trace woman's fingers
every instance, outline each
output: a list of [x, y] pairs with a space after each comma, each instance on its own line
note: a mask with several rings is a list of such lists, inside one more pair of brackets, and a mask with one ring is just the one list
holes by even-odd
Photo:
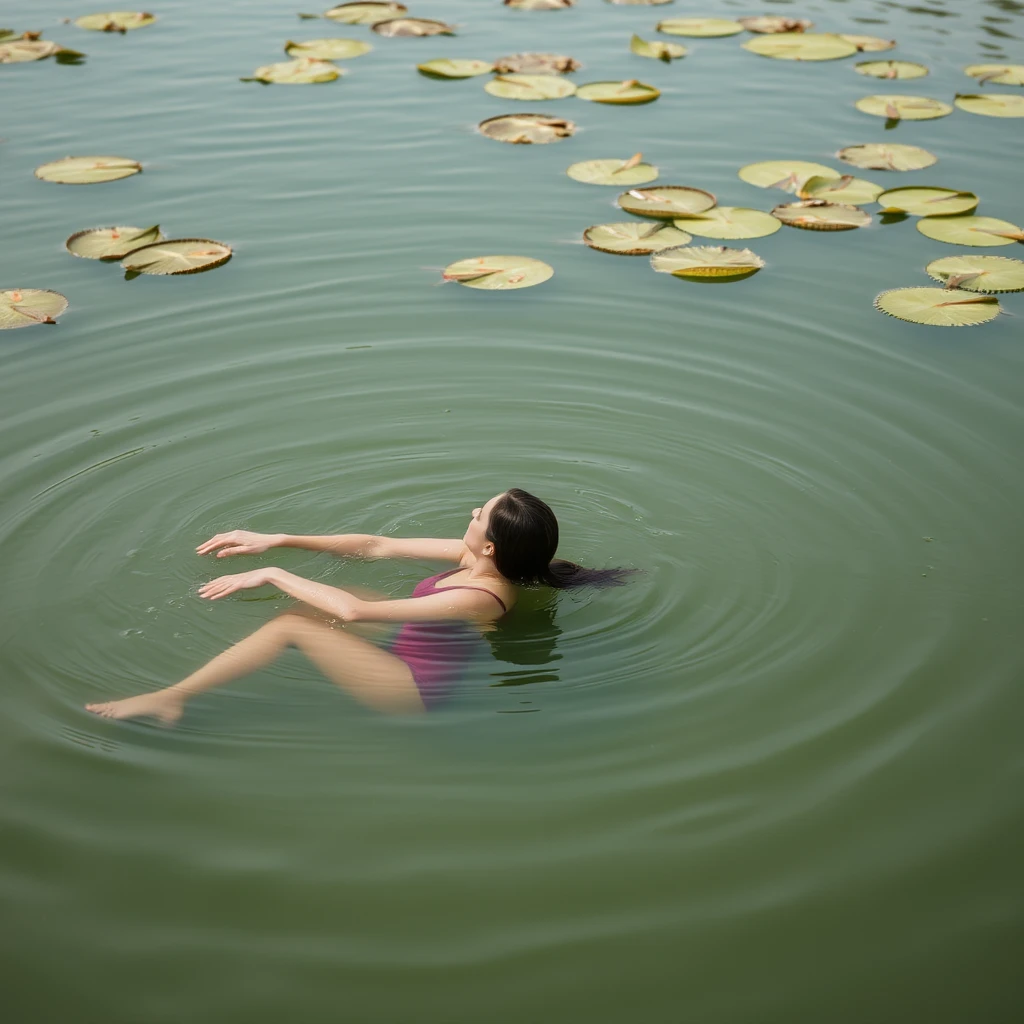
[[230, 535], [225, 534], [217, 534], [195, 548], [198, 554], [206, 554], [226, 544], [231, 543]]
[[243, 545], [231, 545], [223, 548], [217, 552], [216, 557], [220, 558], [234, 555], [255, 553], [251, 547]]

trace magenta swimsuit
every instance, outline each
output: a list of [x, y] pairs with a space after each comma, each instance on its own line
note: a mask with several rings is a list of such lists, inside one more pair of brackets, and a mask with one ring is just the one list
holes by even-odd
[[[481, 644], [482, 638], [478, 630], [467, 622], [444, 620], [435, 622], [408, 622], [402, 626], [391, 648], [391, 652], [407, 664], [411, 671], [424, 705], [428, 710], [449, 695], [454, 685], [462, 675]], [[460, 585], [438, 588], [435, 583], [461, 571], [461, 567], [425, 579], [418, 583], [411, 596], [415, 598], [428, 596], [442, 590], [470, 589], [482, 591], [489, 594], [501, 605], [503, 612], [507, 611], [506, 605], [498, 595], [483, 587]]]

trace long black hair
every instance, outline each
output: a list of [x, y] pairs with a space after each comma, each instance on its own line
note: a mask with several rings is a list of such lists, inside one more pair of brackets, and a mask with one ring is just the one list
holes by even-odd
[[572, 562], [554, 558], [559, 538], [558, 523], [552, 509], [541, 499], [519, 488], [510, 488], [496, 501], [491, 510], [486, 536], [495, 546], [493, 561], [499, 572], [508, 580], [521, 584], [542, 583], [557, 589], [564, 589], [585, 586], [605, 587], [623, 585], [635, 570], [619, 568], [599, 569], [587, 568]]

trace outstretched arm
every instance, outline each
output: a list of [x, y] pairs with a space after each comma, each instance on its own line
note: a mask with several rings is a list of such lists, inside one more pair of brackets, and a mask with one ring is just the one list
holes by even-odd
[[375, 558], [402, 557], [460, 562], [465, 552], [463, 540], [423, 538], [397, 538], [360, 534], [328, 535], [310, 535], [264, 534], [240, 530], [215, 535], [196, 548], [199, 555], [215, 553], [218, 558], [244, 554], [260, 554], [274, 547], [292, 547], [344, 556]]

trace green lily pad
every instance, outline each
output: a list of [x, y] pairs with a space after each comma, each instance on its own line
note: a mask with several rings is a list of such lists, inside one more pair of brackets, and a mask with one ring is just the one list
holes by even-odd
[[0, 43], [0, 64], [25, 63], [44, 59], [52, 56], [58, 59], [67, 58], [69, 63], [84, 58], [84, 54], [69, 49], [51, 41], [32, 38], [21, 38], [6, 42]]
[[52, 325], [56, 322], [55, 318], [65, 311], [68, 305], [66, 297], [56, 291], [36, 289], [9, 289], [0, 291], [0, 330], [15, 329], [43, 323]]
[[654, 253], [651, 257], [651, 266], [655, 271], [681, 277], [706, 278], [735, 278], [751, 276], [765, 265], [764, 260], [748, 249], [735, 249], [718, 246], [681, 246]]
[[142, 165], [136, 161], [114, 156], [88, 156], [86, 157], [68, 157], [42, 165], [34, 170], [35, 177], [45, 181], [77, 185], [108, 182], [134, 175], [142, 171]]
[[880, 52], [894, 48], [897, 44], [895, 40], [887, 40], [883, 38], [869, 35], [843, 33], [839, 36], [846, 41], [852, 43], [859, 52]]
[[756, 37], [742, 43], [743, 48], [768, 58], [801, 61], [820, 61], [844, 58], [852, 55], [857, 52], [856, 45], [835, 34], [819, 33], [783, 33]]
[[731, 36], [743, 32], [743, 27], [739, 22], [725, 19], [707, 17], [670, 18], [659, 22], [656, 27], [656, 31], [671, 35], [706, 38]]
[[1004, 118], [1015, 118], [1024, 117], [1024, 96], [994, 93], [982, 95], [958, 94], [953, 101], [957, 107], [973, 114]]
[[1010, 245], [1016, 242], [1024, 242], [1024, 232], [1015, 224], [994, 218], [969, 214], [955, 216], [923, 217], [917, 221], [917, 230], [929, 238], [951, 244], [981, 247]]
[[373, 47], [367, 42], [339, 37], [317, 39], [300, 42], [289, 41], [284, 45], [285, 52], [294, 58], [303, 58], [330, 61], [355, 58], [371, 51]]
[[197, 273], [212, 269], [225, 263], [233, 256], [231, 247], [210, 239], [193, 238], [161, 241], [135, 249], [122, 259], [121, 265], [124, 270], [132, 274], [167, 275], [180, 275]]
[[143, 229], [131, 226], [121, 226], [83, 230], [72, 235], [66, 240], [65, 247], [72, 255], [84, 258], [100, 260], [120, 259], [135, 249], [165, 239], [158, 225]]
[[487, 119], [479, 123], [478, 130], [484, 135], [497, 141], [513, 144], [549, 144], [571, 136], [577, 131], [575, 123], [566, 119], [540, 114], [524, 113], [503, 115]]
[[646, 255], [664, 249], [685, 245], [692, 240], [689, 234], [673, 226], [660, 222], [629, 221], [625, 222], [595, 225], [587, 228], [583, 234], [584, 241], [590, 247], [603, 252], [619, 255]]
[[122, 33], [153, 24], [157, 19], [155, 15], [144, 12], [130, 11], [114, 11], [78, 17], [74, 23], [80, 28], [94, 31], [115, 32]]
[[498, 76], [487, 82], [484, 87], [485, 91], [500, 98], [527, 101], [552, 100], [565, 98], [576, 93], [576, 86], [566, 78], [556, 75], [534, 75], [512, 74]]
[[805, 19], [766, 15], [767, 16], [746, 17], [738, 19], [739, 23], [748, 31], [759, 34], [796, 33], [803, 33], [814, 27], [814, 23]]
[[839, 231], [855, 229], [871, 223], [871, 215], [855, 206], [812, 199], [785, 204], [775, 207], [771, 214], [789, 226], [808, 230], [823, 231]]
[[803, 199], [818, 199], [830, 202], [857, 206], [873, 203], [883, 191], [882, 187], [864, 179], [857, 178], [850, 175], [843, 175], [838, 178], [815, 176], [807, 180], [798, 192], [799, 197]]
[[574, 180], [595, 185], [626, 186], [645, 184], [657, 179], [658, 171], [654, 166], [641, 162], [642, 154], [638, 153], [626, 160], [614, 159], [599, 159], [575, 163], [568, 168], [566, 173]]
[[455, 27], [439, 20], [427, 19], [398, 17], [375, 23], [370, 26], [371, 31], [385, 37], [427, 37], [441, 35], [455, 36]]
[[838, 152], [838, 158], [859, 168], [896, 171], [906, 171], [922, 169], [934, 165], [938, 160], [933, 154], [919, 147], [903, 144], [893, 143], [889, 144], [865, 144], [846, 147]]
[[969, 213], [977, 207], [979, 200], [973, 192], [923, 186], [909, 186], [883, 192], [876, 198], [884, 212], [902, 212], [919, 216], [937, 216]]
[[617, 199], [617, 204], [625, 211], [637, 215], [662, 219], [671, 219], [704, 212], [716, 206], [716, 199], [714, 195], [704, 190], [686, 186], [655, 186], [650, 188], [632, 189], [620, 195]]
[[640, 56], [652, 59], [657, 59], [667, 63], [686, 55], [687, 49], [681, 44], [658, 41], [647, 41], [635, 34], [631, 37], [630, 48], [631, 52]]
[[351, 2], [339, 5], [325, 12], [324, 17], [340, 23], [371, 25], [393, 18], [401, 17], [408, 9], [406, 5], [400, 3], [376, 2]]
[[998, 64], [979, 64], [965, 67], [965, 74], [978, 80], [979, 84], [991, 83], [1005, 85], [1024, 86], [1024, 65]]
[[15, 31], [10, 29], [0, 29], [0, 42], [11, 38], [16, 35]]
[[939, 118], [950, 114], [954, 108], [950, 105], [928, 97], [901, 95], [872, 95], [856, 100], [855, 107], [865, 113], [886, 118], [890, 120], [923, 120]]
[[418, 70], [429, 77], [449, 79], [459, 79], [477, 76], [488, 73], [494, 70], [494, 65], [483, 60], [442, 58], [425, 62], [416, 66]]
[[939, 258], [929, 263], [925, 269], [931, 277], [943, 283], [948, 288], [957, 288], [967, 291], [981, 293], [1015, 292], [1024, 291], [1024, 261], [999, 256], [976, 254], [964, 254]]
[[661, 95], [659, 90], [653, 86], [633, 79], [622, 81], [609, 81], [589, 83], [578, 87], [576, 94], [578, 98], [601, 103], [617, 105], [638, 105], [654, 101]]
[[811, 162], [795, 160], [774, 160], [746, 165], [739, 170], [738, 175], [744, 182], [764, 188], [778, 188], [791, 193], [796, 193], [803, 187], [807, 180], [814, 176], [839, 179], [840, 173], [824, 165]]
[[465, 259], [452, 263], [442, 271], [444, 281], [455, 281], [467, 287], [485, 290], [510, 290], [534, 286], [549, 280], [554, 274], [553, 268], [539, 260], [522, 256], [495, 255]]
[[250, 77], [239, 79], [243, 81], [255, 81], [267, 84], [314, 84], [334, 81], [342, 75], [342, 70], [330, 62], [308, 58], [301, 58], [290, 61], [274, 63], [257, 68]]
[[544, 52], [529, 53], [514, 54], [500, 58], [494, 63], [494, 70], [499, 73], [556, 74], [568, 73], [579, 69], [582, 65], [570, 56]]
[[925, 66], [914, 62], [887, 60], [889, 61], [872, 61], [862, 62], [855, 65], [855, 69], [859, 74], [882, 79], [914, 79], [929, 75], [929, 69]]
[[1001, 311], [997, 298], [981, 295], [962, 290], [954, 290], [920, 287], [894, 289], [883, 292], [876, 297], [874, 304], [878, 310], [890, 316], [910, 322], [931, 326], [954, 327], [970, 326], [987, 322], [998, 316]]
[[694, 235], [722, 239], [742, 239], [768, 236], [781, 229], [781, 222], [770, 214], [759, 210], [736, 207], [715, 207], [702, 213], [674, 219], [675, 226]]

